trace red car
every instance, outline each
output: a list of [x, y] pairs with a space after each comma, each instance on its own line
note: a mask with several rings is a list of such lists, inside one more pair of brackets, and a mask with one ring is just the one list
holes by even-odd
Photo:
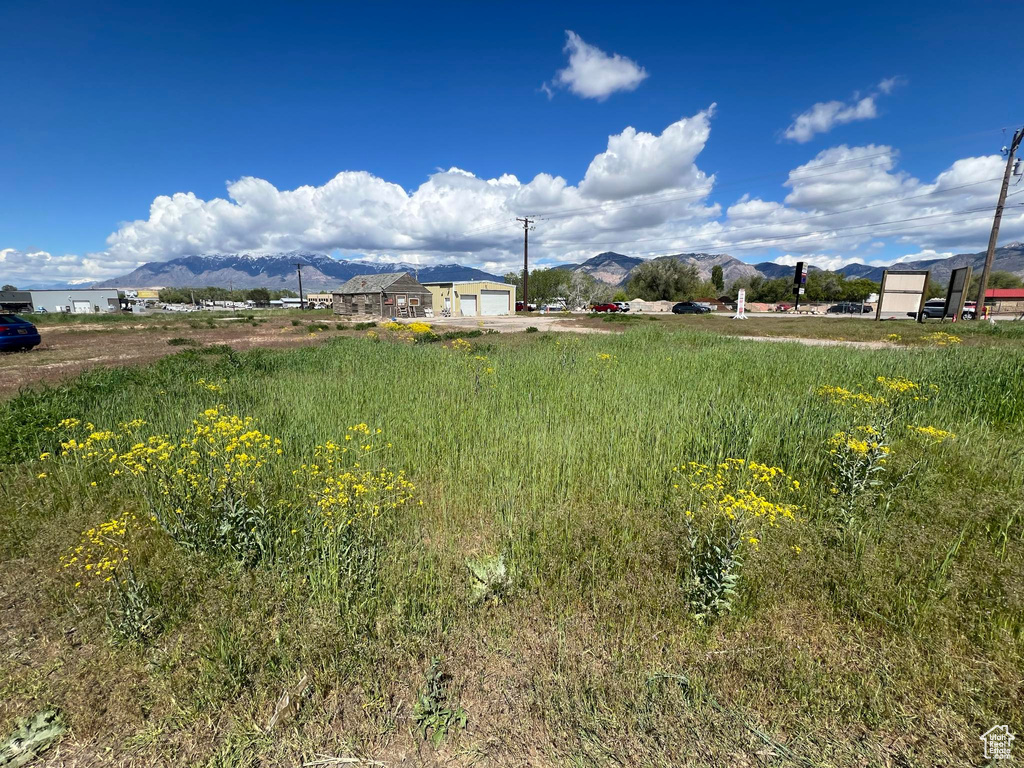
[[793, 306], [790, 304], [784, 303], [780, 303], [775, 306], [775, 311], [780, 312], [786, 312], [792, 310]]
[[530, 311], [536, 311], [536, 305], [531, 303], [527, 306], [521, 301], [517, 301], [515, 312]]
[[591, 310], [593, 312], [617, 312], [621, 311], [619, 307], [614, 304], [610, 303], [604, 303], [600, 304], [596, 304], [592, 305]]

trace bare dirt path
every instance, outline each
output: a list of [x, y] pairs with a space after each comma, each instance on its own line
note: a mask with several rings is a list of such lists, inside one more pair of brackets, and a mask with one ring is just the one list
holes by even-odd
[[247, 323], [233, 322], [210, 329], [178, 325], [163, 328], [152, 324], [144, 325], [97, 324], [39, 328], [44, 341], [36, 349], [23, 353], [0, 354], [0, 398], [15, 395], [21, 388], [43, 383], [54, 383], [98, 366], [110, 366], [144, 364], [181, 351], [188, 347], [169, 345], [169, 340], [176, 338], [188, 339], [198, 345], [227, 344], [239, 350], [261, 347], [292, 347], [317, 343], [339, 333], [333, 330], [312, 335], [303, 328], [292, 326], [288, 320], [270, 320], [255, 327]]
[[885, 341], [863, 341], [828, 339], [779, 336], [775, 337], [769, 336], [749, 336], [735, 335], [731, 338], [756, 341], [797, 343], [809, 346], [843, 346], [870, 349], [889, 349], [906, 348], [901, 345]]

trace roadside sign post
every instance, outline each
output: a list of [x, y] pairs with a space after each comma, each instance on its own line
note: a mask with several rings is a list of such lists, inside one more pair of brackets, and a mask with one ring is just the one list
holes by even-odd
[[806, 288], [807, 270], [804, 262], [801, 261], [796, 264], [793, 285], [793, 293], [795, 297], [794, 304], [794, 311], [799, 311], [800, 297], [805, 294]]
[[952, 270], [947, 290], [943, 314], [943, 319], [951, 318], [955, 322], [962, 317], [972, 274], [972, 266], [967, 266]]
[[737, 299], [737, 309], [735, 314], [732, 319], [747, 319], [745, 313], [745, 289], [739, 289]]

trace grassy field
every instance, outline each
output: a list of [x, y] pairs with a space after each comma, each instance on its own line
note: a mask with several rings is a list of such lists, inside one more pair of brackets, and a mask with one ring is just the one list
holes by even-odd
[[[879, 350], [752, 343], [693, 329], [639, 321], [615, 336], [529, 333], [423, 343], [380, 329], [288, 351], [191, 348], [144, 368], [95, 370], [60, 386], [8, 400], [0, 414], [0, 613], [0, 740], [19, 719], [56, 706], [71, 730], [45, 755], [57, 764], [164, 765], [298, 765], [322, 755], [367, 757], [395, 765], [921, 766], [982, 764], [979, 734], [998, 723], [1019, 731], [1024, 681], [1024, 350], [1006, 343], [903, 346]], [[286, 690], [293, 702], [267, 727]]]
[[1024, 322], [1000, 321], [994, 324], [982, 321], [953, 323], [936, 320], [917, 323], [910, 319], [877, 322], [870, 319], [845, 316], [810, 317], [806, 316], [750, 316], [744, 321], [736, 321], [727, 315], [672, 315], [664, 313], [640, 314], [609, 314], [580, 317], [577, 322], [580, 326], [602, 329], [636, 327], [652, 324], [671, 330], [701, 330], [730, 335], [822, 339], [840, 341], [877, 342], [902, 346], [936, 347], [950, 345], [949, 335], [959, 340], [951, 343], [969, 346], [1020, 345], [1024, 340]]

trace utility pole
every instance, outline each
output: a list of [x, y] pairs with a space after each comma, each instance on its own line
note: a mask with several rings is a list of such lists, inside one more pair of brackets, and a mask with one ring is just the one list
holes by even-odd
[[1024, 138], [1024, 126], [1015, 132], [1007, 153], [1007, 161], [990, 236], [985, 262], [981, 276], [974, 319], [980, 319], [984, 311], [987, 286], [994, 258], [1003, 208], [1007, 194], [1010, 177], [1013, 169], [1015, 153]]
[[295, 265], [297, 269], [298, 275], [299, 294], [300, 304], [299, 308], [301, 310], [305, 308], [304, 305], [302, 284], [301, 269], [302, 263], [296, 263]]
[[524, 260], [523, 283], [523, 304], [525, 313], [529, 311], [528, 304], [528, 234], [531, 224], [533, 223], [529, 217], [519, 218], [515, 220], [523, 223], [524, 233]]

